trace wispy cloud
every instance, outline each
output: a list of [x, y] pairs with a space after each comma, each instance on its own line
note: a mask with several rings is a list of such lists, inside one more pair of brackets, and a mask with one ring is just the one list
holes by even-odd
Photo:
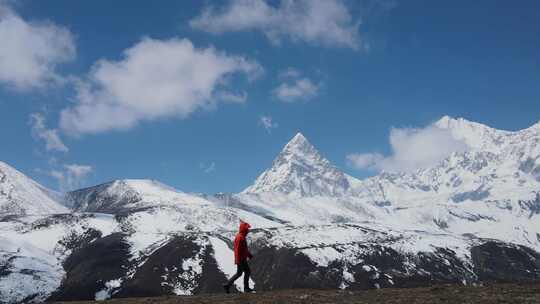
[[201, 162], [200, 167], [204, 173], [210, 173], [216, 170], [216, 166], [215, 162], [211, 162], [211, 163], [207, 165], [208, 164], [202, 163]]
[[298, 70], [293, 68], [289, 68], [279, 73], [278, 78], [282, 80], [282, 83], [277, 87], [273, 89], [272, 93], [278, 100], [290, 103], [298, 101], [304, 101], [312, 99], [318, 95], [320, 88], [320, 84], [315, 84], [311, 79], [302, 76], [301, 72]]
[[76, 105], [61, 112], [60, 124], [62, 131], [74, 135], [128, 129], [140, 122], [170, 117], [185, 118], [198, 109], [209, 109], [215, 107], [218, 101], [233, 102], [244, 102], [246, 98], [245, 93], [240, 95], [227, 92], [228, 79], [236, 74], [245, 74], [250, 80], [255, 78], [264, 71], [257, 62], [238, 56], [231, 56], [212, 47], [199, 49], [186, 39], [178, 39], [160, 40], [145, 38], [138, 43], [125, 51], [123, 59], [118, 61], [100, 60], [94, 65], [88, 78], [78, 83]]
[[48, 174], [55, 179], [56, 179], [62, 191], [68, 191], [73, 190], [79, 188], [87, 177], [94, 171], [93, 167], [88, 165], [72, 164], [66, 164], [61, 167], [62, 168], [50, 170]]
[[56, 68], [59, 64], [70, 61], [76, 57], [76, 48], [73, 36], [68, 29], [50, 22], [30, 22], [23, 19], [8, 6], [6, 1], [0, 1], [0, 40], [2, 45], [0, 49], [0, 82], [18, 90], [26, 90], [45, 86], [51, 83], [57, 83], [63, 79], [57, 72]]
[[350, 165], [358, 169], [366, 169], [378, 171], [410, 172], [435, 165], [454, 152], [462, 152], [468, 150], [469, 146], [464, 142], [453, 137], [449, 130], [441, 129], [434, 125], [430, 125], [424, 128], [391, 128], [389, 140], [392, 151], [391, 155], [385, 156], [379, 153], [354, 153], [347, 155], [347, 159]]
[[[76, 189], [80, 187], [88, 176], [95, 170], [91, 165], [67, 164], [64, 161], [47, 152], [49, 169], [45, 170], [40, 169], [36, 169], [37, 172], [50, 176], [56, 180], [61, 191], [68, 191]], [[68, 147], [62, 141], [57, 129], [47, 129], [45, 122], [45, 117], [39, 113], [32, 113], [29, 120], [31, 127], [31, 131], [33, 136], [43, 141], [45, 144], [46, 151], [50, 152], [54, 151], [67, 152], [69, 151]]]
[[317, 96], [319, 89], [318, 85], [314, 84], [310, 79], [306, 78], [302, 78], [294, 80], [290, 83], [281, 83], [278, 87], [273, 90], [275, 97], [284, 102], [293, 102], [303, 100], [308, 100], [316, 96]]
[[361, 45], [361, 40], [359, 36], [359, 20], [354, 20], [349, 10], [343, 1], [339, 0], [280, 0], [276, 6], [265, 0], [230, 0], [224, 7], [207, 6], [200, 15], [189, 22], [193, 28], [216, 34], [233, 31], [260, 31], [274, 44], [278, 45], [285, 38], [295, 41], [302, 41], [310, 44], [331, 47], [343, 47], [355, 49], [359, 49]]
[[32, 113], [29, 119], [33, 136], [42, 140], [45, 142], [45, 146], [47, 151], [53, 151], [68, 152], [69, 150], [62, 140], [57, 129], [47, 129], [45, 122], [45, 118], [42, 114], [38, 113]]
[[260, 125], [265, 128], [265, 130], [269, 133], [271, 133], [272, 129], [274, 129], [278, 127], [278, 124], [273, 121], [272, 117], [268, 116], [260, 116], [259, 119], [259, 125]]

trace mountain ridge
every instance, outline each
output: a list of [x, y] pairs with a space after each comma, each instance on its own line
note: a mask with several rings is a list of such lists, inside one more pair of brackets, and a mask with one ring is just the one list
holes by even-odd
[[[523, 281], [540, 280], [540, 222], [539, 135], [534, 129], [500, 137], [501, 143], [491, 140], [499, 137], [497, 131], [477, 127], [471, 138], [485, 137], [487, 145], [452, 154], [435, 166], [410, 173], [388, 172], [360, 180], [345, 174], [324, 157], [302, 134], [297, 134], [280, 152], [269, 169], [262, 173], [252, 186], [240, 193], [208, 195], [185, 193], [153, 180], [130, 179], [118, 180], [69, 192], [65, 197], [72, 212], [67, 214], [32, 215], [21, 213], [17, 216], [0, 219], [0, 264], [4, 270], [0, 275], [0, 298], [6, 298], [8, 303], [18, 303], [30, 298], [35, 300], [102, 299], [138, 295], [189, 294], [221, 291], [221, 283], [234, 274], [232, 244], [239, 220], [248, 221], [254, 228], [249, 238], [254, 255], [254, 282], [264, 290], [299, 287], [357, 289], [422, 286], [440, 283], [474, 284], [489, 281]], [[471, 130], [465, 122], [457, 130], [468, 136]], [[31, 190], [37, 186], [23, 179]], [[27, 204], [34, 203], [29, 195]]]

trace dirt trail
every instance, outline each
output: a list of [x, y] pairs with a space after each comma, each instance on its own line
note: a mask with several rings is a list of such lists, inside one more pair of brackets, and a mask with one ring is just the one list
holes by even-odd
[[[362, 303], [407, 304], [448, 303], [466, 304], [473, 303], [491, 304], [496, 303], [540, 303], [540, 283], [538, 284], [497, 284], [478, 287], [469, 287], [454, 285], [445, 285], [423, 288], [391, 289], [360, 291], [324, 290], [307, 290], [303, 289], [291, 290], [282, 290], [263, 292], [259, 292], [255, 294], [204, 294], [193, 296], [166, 296], [162, 297], [114, 299], [104, 302], [114, 304], [118, 303], [137, 304], [171, 304], [175, 303], [182, 304], [208, 304], [212, 303], [229, 304], [283, 304], [310, 303], [314, 304], [323, 303]], [[83, 301], [79, 302], [56, 302], [73, 304], [78, 303], [99, 303], [92, 301]]]

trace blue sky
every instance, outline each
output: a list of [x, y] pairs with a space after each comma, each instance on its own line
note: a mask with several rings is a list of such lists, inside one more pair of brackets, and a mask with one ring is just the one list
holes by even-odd
[[444, 115], [462, 117], [501, 129], [518, 130], [538, 122], [540, 109], [540, 4], [536, 1], [520, 1], [518, 6], [507, 1], [267, 1], [159, 1], [25, 1], [0, 1], [0, 99], [0, 159], [49, 187], [66, 189], [100, 183], [119, 178], [152, 178], [189, 192], [237, 192], [250, 184], [263, 169], [267, 168], [285, 143], [298, 132], [302, 132], [329, 160], [353, 176], [364, 177], [377, 172], [351, 167], [347, 161], [348, 154], [377, 152], [388, 155], [392, 153], [389, 138], [390, 128], [424, 128]]

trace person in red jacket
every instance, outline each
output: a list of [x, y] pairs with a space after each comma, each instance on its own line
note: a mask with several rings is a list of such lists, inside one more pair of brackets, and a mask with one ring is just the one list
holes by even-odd
[[246, 237], [251, 227], [248, 223], [241, 221], [239, 231], [236, 236], [234, 242], [234, 253], [235, 263], [237, 266], [237, 271], [235, 275], [231, 277], [227, 284], [223, 285], [223, 286], [227, 294], [230, 292], [230, 288], [237, 279], [244, 273], [244, 292], [251, 292], [254, 290], [249, 287], [249, 280], [251, 272], [248, 262], [248, 259], [252, 259], [253, 257], [248, 248], [247, 244]]

